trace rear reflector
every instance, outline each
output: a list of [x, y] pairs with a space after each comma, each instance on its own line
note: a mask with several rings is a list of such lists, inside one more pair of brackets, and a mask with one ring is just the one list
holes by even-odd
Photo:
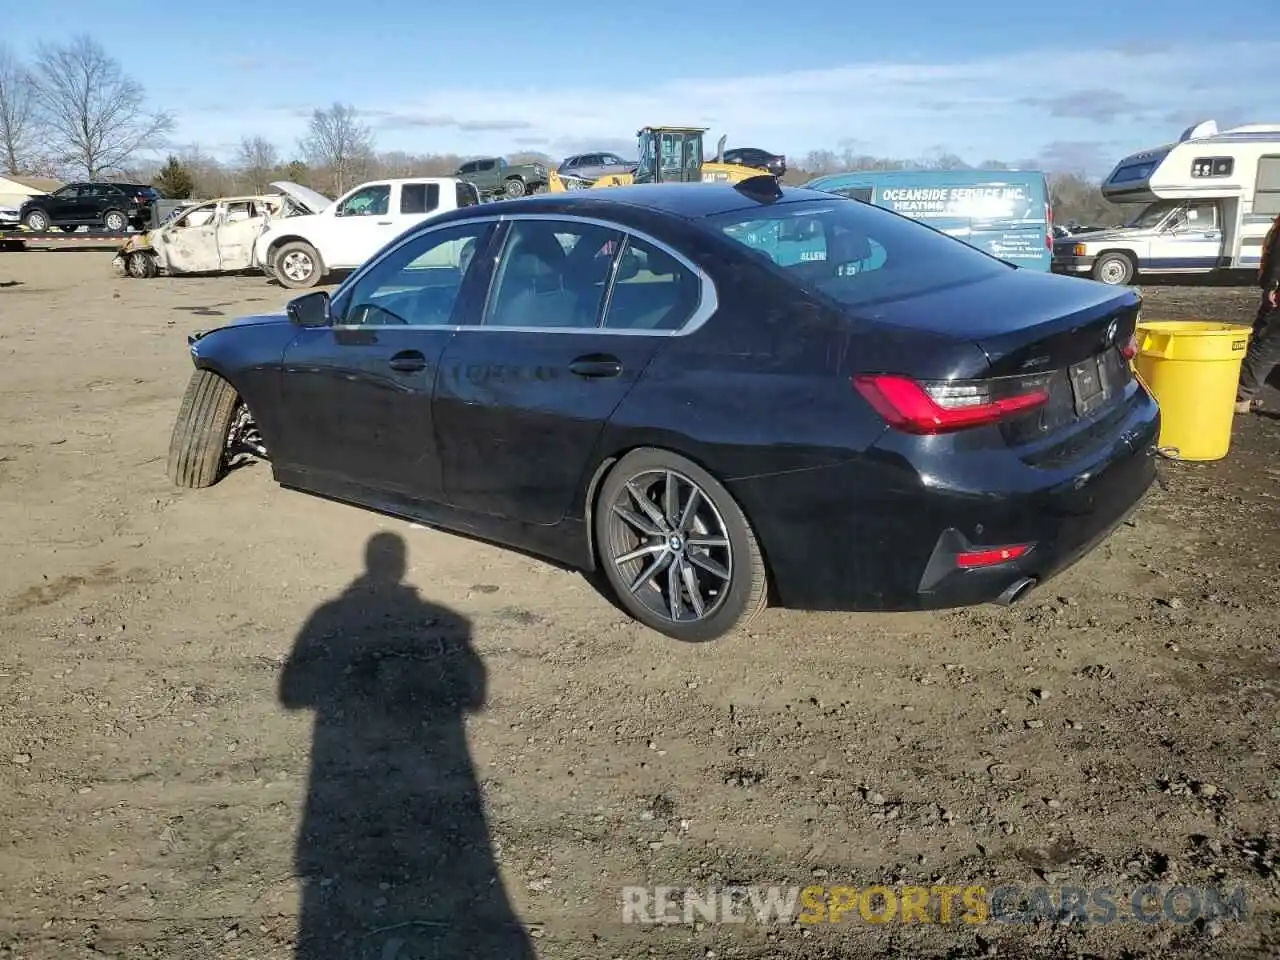
[[1029, 544], [1020, 544], [1000, 547], [985, 548], [961, 553], [956, 556], [956, 566], [965, 569], [969, 569], [993, 566], [1021, 557], [1027, 553], [1030, 548]]
[[921, 435], [934, 435], [993, 423], [1044, 405], [1049, 400], [1049, 376], [1008, 377], [978, 380], [919, 382], [903, 375], [857, 375], [852, 381], [857, 390], [890, 425], [904, 432]]
[[1138, 342], [1136, 333], [1135, 332], [1121, 348], [1121, 353], [1125, 360], [1132, 360], [1138, 354]]

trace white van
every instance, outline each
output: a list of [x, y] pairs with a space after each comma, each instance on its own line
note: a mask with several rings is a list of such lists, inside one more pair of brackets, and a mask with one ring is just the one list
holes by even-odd
[[1085, 276], [1109, 284], [1131, 284], [1141, 275], [1201, 275], [1221, 271], [1258, 269], [1263, 239], [1280, 211], [1280, 124], [1251, 124], [1220, 131], [1212, 120], [1187, 129], [1176, 143], [1136, 153], [1121, 160], [1102, 185], [1102, 194], [1115, 203], [1147, 202], [1147, 206], [1124, 227], [1076, 234], [1054, 241], [1052, 271]]

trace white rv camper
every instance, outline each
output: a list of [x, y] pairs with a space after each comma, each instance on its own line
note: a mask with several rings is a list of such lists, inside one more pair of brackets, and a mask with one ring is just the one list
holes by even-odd
[[1054, 243], [1053, 271], [1085, 276], [1110, 284], [1131, 284], [1139, 275], [1193, 275], [1222, 271], [1258, 269], [1263, 239], [1280, 210], [1280, 124], [1251, 124], [1220, 131], [1214, 121], [1207, 121], [1187, 129], [1176, 143], [1136, 153], [1121, 160], [1102, 185], [1103, 196], [1116, 203], [1147, 202], [1146, 208], [1125, 227], [1072, 235]]

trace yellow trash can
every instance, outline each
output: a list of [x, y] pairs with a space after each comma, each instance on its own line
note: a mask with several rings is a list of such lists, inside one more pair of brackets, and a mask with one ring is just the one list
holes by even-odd
[[1138, 323], [1137, 332], [1138, 351], [1133, 365], [1139, 377], [1154, 396], [1161, 409], [1162, 424], [1158, 442], [1174, 459], [1206, 461], [1224, 458], [1229, 450], [1240, 367], [1252, 332], [1249, 326], [1219, 322], [1191, 321], [1154, 321]]

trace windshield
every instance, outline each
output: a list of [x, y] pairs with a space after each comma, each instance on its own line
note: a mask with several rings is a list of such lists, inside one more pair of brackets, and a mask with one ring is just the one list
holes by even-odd
[[1125, 226], [1134, 228], [1151, 229], [1157, 226], [1168, 214], [1181, 203], [1176, 200], [1161, 200], [1152, 203], [1145, 208]]
[[849, 306], [903, 298], [993, 276], [1015, 267], [921, 223], [854, 199], [782, 203], [765, 212], [757, 208], [719, 215], [708, 220], [726, 236], [767, 259], [801, 287]]

